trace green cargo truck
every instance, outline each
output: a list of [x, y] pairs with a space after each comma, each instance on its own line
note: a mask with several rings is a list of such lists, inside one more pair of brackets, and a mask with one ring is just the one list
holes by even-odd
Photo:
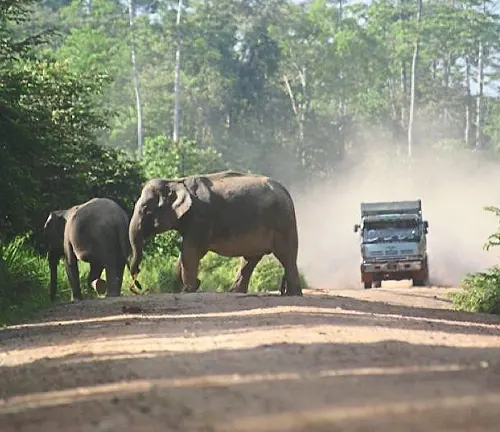
[[365, 289], [380, 287], [383, 280], [412, 280], [413, 286], [429, 286], [429, 271], [426, 236], [428, 229], [428, 222], [423, 219], [422, 214], [421, 199], [413, 201], [375, 202], [361, 203], [361, 222], [354, 226], [354, 232], [360, 232], [361, 256], [361, 280]]

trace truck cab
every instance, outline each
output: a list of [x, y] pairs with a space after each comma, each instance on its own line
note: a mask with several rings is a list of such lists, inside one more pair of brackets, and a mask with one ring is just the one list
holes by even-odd
[[426, 237], [428, 229], [428, 222], [422, 219], [422, 212], [421, 199], [413, 201], [378, 202], [361, 203], [361, 222], [354, 226], [354, 232], [360, 232], [361, 258], [361, 281], [365, 289], [380, 287], [383, 280], [412, 280], [413, 286], [425, 286], [429, 284], [429, 272]]

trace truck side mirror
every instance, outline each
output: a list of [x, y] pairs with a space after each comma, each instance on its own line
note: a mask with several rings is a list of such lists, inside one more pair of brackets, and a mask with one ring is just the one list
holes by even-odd
[[428, 221], [424, 221], [423, 224], [424, 229], [424, 233], [427, 234], [428, 230], [428, 225], [429, 227]]
[[360, 226], [359, 224], [355, 224], [354, 227], [354, 231], [355, 233], [359, 230]]

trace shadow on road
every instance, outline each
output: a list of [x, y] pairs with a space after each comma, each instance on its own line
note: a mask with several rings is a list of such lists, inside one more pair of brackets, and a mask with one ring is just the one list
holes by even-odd
[[[104, 356], [85, 354], [41, 359], [27, 365], [0, 368], [0, 396], [6, 400], [0, 404], [0, 423], [20, 427], [43, 420], [57, 431], [70, 427], [77, 417], [84, 423], [94, 420], [95, 425], [104, 418], [126, 416], [128, 429], [143, 424], [148, 431], [155, 421], [165, 421], [163, 430], [220, 430], [208, 428], [210, 424], [232, 424], [235, 431], [245, 425], [237, 420], [243, 416], [254, 420], [267, 413], [288, 413], [323, 410], [340, 416], [337, 420], [347, 421], [343, 409], [375, 405], [393, 406], [414, 401], [443, 400], [447, 398], [480, 397], [490, 394], [500, 395], [500, 350], [487, 348], [462, 348], [413, 344], [397, 341], [385, 341], [374, 343], [275, 344], [262, 345], [251, 349], [218, 349], [196, 353], [181, 353], [150, 350], [133, 355], [122, 352], [108, 353]], [[352, 421], [360, 421], [360, 415], [353, 415]]]
[[[103, 300], [56, 307], [39, 322], [0, 330], [0, 421], [2, 432], [33, 430], [40, 432], [111, 430], [141, 431], [145, 430], [210, 432], [221, 431], [385, 431], [496, 430], [500, 400], [500, 348], [496, 347], [500, 333], [500, 317], [438, 309], [395, 305], [334, 295], [288, 298], [267, 295], [249, 296], [225, 294], [177, 294]], [[140, 307], [140, 314], [122, 314], [123, 305]], [[427, 343], [409, 343], [410, 332], [415, 340]], [[440, 336], [440, 343], [431, 343], [434, 336]], [[473, 347], [477, 339], [486, 345]]]
[[[44, 319], [31, 324], [10, 327], [0, 330], [0, 346], [23, 338], [32, 346], [44, 346], [58, 343], [70, 334], [82, 340], [95, 338], [101, 329], [106, 331], [112, 328], [116, 335], [133, 335], [141, 332], [141, 328], [147, 328], [148, 334], [168, 337], [178, 333], [178, 325], [182, 325], [186, 332], [194, 332], [199, 336], [241, 331], [260, 327], [363, 326], [389, 327], [401, 329], [443, 332], [453, 334], [478, 335], [500, 335], [500, 316], [438, 309], [387, 304], [380, 301], [364, 300], [341, 296], [305, 296], [301, 298], [287, 298], [276, 295], [244, 296], [239, 295], [210, 293], [210, 294], [163, 295], [147, 296], [140, 298], [126, 298], [91, 301], [73, 305], [62, 305], [53, 309], [53, 314], [46, 313]], [[140, 314], [122, 314], [122, 307], [134, 305], [140, 308]]]

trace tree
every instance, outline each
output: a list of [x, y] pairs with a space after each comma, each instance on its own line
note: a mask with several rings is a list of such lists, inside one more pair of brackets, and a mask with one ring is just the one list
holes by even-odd
[[422, 0], [417, 0], [417, 33], [415, 37], [415, 43], [411, 69], [411, 83], [410, 104], [410, 108], [408, 126], [408, 155], [412, 156], [413, 134], [414, 113], [415, 105], [415, 98], [416, 76], [417, 64], [420, 42], [420, 38], [419, 33], [422, 14]]
[[129, 17], [130, 39], [131, 62], [132, 68], [133, 85], [136, 103], [137, 123], [137, 149], [139, 158], [142, 158], [143, 146], [142, 108], [139, 80], [139, 74], [137, 64], [134, 21], [136, 13], [135, 10], [135, 4], [134, 0], [129, 0], [128, 4], [129, 6]]

